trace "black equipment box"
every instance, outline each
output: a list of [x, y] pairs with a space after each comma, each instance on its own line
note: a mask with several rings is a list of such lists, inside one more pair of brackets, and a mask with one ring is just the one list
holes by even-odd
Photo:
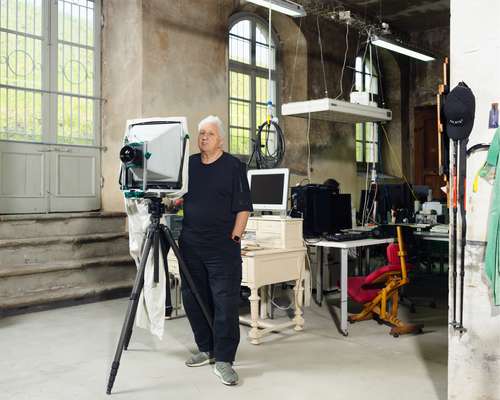
[[303, 233], [304, 237], [317, 237], [326, 234], [332, 234], [343, 229], [348, 229], [352, 228], [351, 212], [351, 194], [337, 194], [328, 185], [308, 184], [310, 185], [291, 187], [292, 205], [291, 217], [303, 217]]

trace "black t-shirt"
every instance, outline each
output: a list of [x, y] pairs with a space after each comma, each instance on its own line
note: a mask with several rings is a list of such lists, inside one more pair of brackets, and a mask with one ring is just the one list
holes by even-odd
[[209, 164], [202, 164], [200, 153], [190, 156], [189, 163], [189, 174], [188, 191], [184, 196], [184, 212], [182, 236], [182, 240], [189, 243], [198, 244], [218, 242], [229, 239], [233, 229], [237, 213], [243, 211], [253, 211], [250, 192], [246, 172], [246, 166], [234, 156], [224, 152], [217, 160]]

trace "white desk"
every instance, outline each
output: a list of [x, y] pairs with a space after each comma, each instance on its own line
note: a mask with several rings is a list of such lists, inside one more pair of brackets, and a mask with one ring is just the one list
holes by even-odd
[[[242, 252], [242, 286], [250, 287], [251, 293], [250, 299], [251, 311], [251, 320], [241, 317], [239, 322], [248, 323], [252, 328], [248, 335], [252, 344], [259, 344], [261, 338], [271, 333], [283, 330], [292, 327], [297, 331], [302, 331], [304, 324], [304, 320], [302, 316], [302, 303], [304, 287], [303, 286], [305, 270], [305, 261], [306, 247], [292, 249], [261, 249], [254, 251], [250, 251]], [[279, 324], [272, 323], [259, 318], [259, 289], [268, 285], [288, 281], [295, 281], [294, 291], [295, 307], [294, 317], [292, 321]]]
[[[364, 239], [352, 241], [334, 242], [336, 241], [323, 241], [313, 242], [312, 239], [308, 242], [308, 246], [316, 246], [320, 252], [318, 256], [319, 263], [322, 263], [323, 257], [322, 252], [324, 247], [340, 249], [341, 253], [341, 319], [341, 332], [344, 336], [348, 336], [348, 312], [347, 308], [348, 302], [347, 284], [348, 268], [348, 250], [351, 248], [365, 247], [391, 243], [395, 240], [392, 238], [386, 238], [384, 239]], [[323, 266], [320, 264], [316, 274], [316, 286], [317, 296], [322, 296], [323, 289], [321, 276]], [[318, 287], [318, 276], [321, 280]]]
[[422, 232], [414, 232], [414, 235], [419, 237], [423, 240], [430, 241], [449, 242], [449, 234], [446, 232], [439, 232], [426, 231]]
[[[303, 286], [305, 271], [305, 261], [306, 247], [291, 249], [264, 249], [242, 252], [242, 286], [250, 287], [251, 293], [250, 299], [251, 311], [251, 319], [240, 317], [240, 322], [248, 324], [252, 327], [248, 335], [252, 345], [261, 343], [261, 338], [275, 332], [294, 327], [295, 331], [302, 331], [304, 324], [302, 313]], [[268, 285], [295, 280], [294, 292], [295, 304], [295, 315], [292, 321], [279, 324], [274, 324], [259, 317], [259, 303], [261, 299], [259, 295], [259, 289]], [[171, 250], [168, 255], [169, 272], [179, 277], [178, 262]]]

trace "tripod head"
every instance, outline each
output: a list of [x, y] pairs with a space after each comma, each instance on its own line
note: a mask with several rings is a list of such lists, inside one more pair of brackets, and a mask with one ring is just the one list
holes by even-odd
[[162, 201], [162, 198], [158, 197], [152, 197], [147, 199], [148, 201], [148, 213], [151, 214], [150, 221], [151, 219], [151, 223], [159, 224], [160, 220], [162, 216], [166, 211], [165, 206]]

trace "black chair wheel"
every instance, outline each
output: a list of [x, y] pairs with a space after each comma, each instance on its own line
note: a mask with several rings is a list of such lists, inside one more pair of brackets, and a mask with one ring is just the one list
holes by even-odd
[[394, 338], [398, 338], [399, 337], [399, 333], [392, 333], [392, 335]]

